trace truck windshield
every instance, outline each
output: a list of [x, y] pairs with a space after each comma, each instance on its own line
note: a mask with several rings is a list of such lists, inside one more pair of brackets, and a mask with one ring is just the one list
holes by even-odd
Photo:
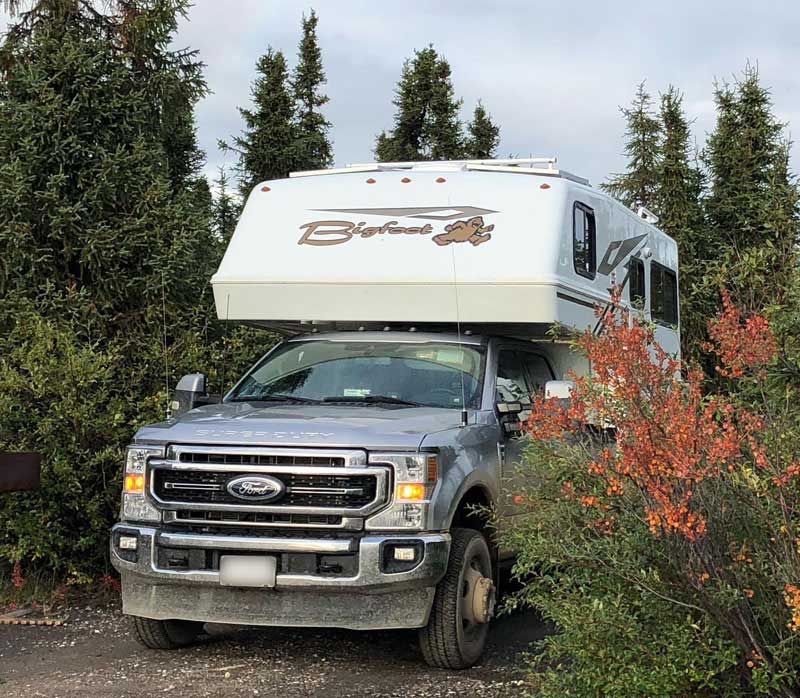
[[274, 401], [282, 399], [301, 402], [354, 403], [408, 405], [460, 409], [465, 402], [467, 408], [477, 408], [480, 402], [484, 364], [484, 351], [480, 346], [433, 342], [347, 341], [310, 340], [286, 343], [256, 365], [234, 389], [227, 399], [231, 401]]

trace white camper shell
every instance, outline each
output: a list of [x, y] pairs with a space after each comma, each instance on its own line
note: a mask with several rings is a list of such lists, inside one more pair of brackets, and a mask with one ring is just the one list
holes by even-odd
[[370, 164], [305, 173], [260, 184], [251, 193], [219, 269], [212, 281], [219, 318], [282, 329], [291, 333], [333, 329], [428, 329], [459, 324], [464, 331], [541, 340], [555, 323], [580, 330], [596, 325], [595, 307], [607, 303], [611, 285], [625, 283], [624, 301], [641, 296], [646, 313], [658, 324], [657, 339], [668, 352], [679, 353], [676, 242], [653, 225], [654, 217], [643, 209], [635, 213], [578, 177], [556, 168], [554, 159]]

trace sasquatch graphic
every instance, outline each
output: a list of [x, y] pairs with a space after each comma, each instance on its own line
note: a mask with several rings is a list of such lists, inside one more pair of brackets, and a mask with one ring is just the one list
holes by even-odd
[[453, 243], [457, 243], [470, 242], [473, 246], [477, 246], [491, 239], [490, 231], [494, 230], [494, 225], [484, 226], [484, 221], [482, 216], [478, 216], [465, 220], [460, 220], [445, 226], [445, 233], [439, 234], [432, 238], [438, 245], [443, 246]]

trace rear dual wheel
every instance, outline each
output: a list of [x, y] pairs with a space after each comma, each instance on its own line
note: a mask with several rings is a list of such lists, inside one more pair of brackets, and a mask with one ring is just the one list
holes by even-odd
[[480, 659], [485, 648], [490, 621], [494, 613], [495, 591], [491, 554], [486, 540], [480, 532], [471, 529], [455, 528], [452, 532], [452, 542], [447, 572], [437, 587], [428, 625], [419, 631], [420, 646], [426, 662], [432, 666], [451, 669], [462, 669], [470, 667]]

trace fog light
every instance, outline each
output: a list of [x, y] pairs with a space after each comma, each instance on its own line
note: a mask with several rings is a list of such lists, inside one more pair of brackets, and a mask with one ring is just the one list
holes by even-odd
[[122, 550], [137, 550], [138, 546], [138, 538], [133, 536], [120, 536], [119, 541], [119, 548]]
[[416, 551], [414, 547], [395, 547], [393, 556], [395, 561], [402, 561], [409, 562], [414, 561], [416, 555]]
[[405, 539], [396, 541], [386, 542], [382, 545], [381, 558], [381, 571], [390, 574], [406, 572], [412, 570], [420, 565], [424, 557], [424, 545], [422, 541]]

